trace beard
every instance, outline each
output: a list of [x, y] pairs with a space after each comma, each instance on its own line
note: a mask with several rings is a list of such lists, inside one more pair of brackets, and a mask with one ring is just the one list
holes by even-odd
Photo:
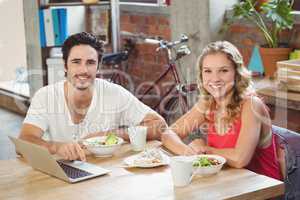
[[71, 79], [71, 81], [69, 78], [69, 80], [75, 89], [76, 88], [78, 90], [83, 91], [88, 89], [93, 85], [95, 78], [91, 77], [93, 76], [88, 75], [84, 74], [86, 75], [74, 75]]

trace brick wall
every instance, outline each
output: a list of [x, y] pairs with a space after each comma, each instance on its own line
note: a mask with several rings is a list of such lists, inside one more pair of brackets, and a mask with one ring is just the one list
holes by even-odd
[[[132, 39], [136, 42], [134, 50], [129, 58], [129, 62], [128, 73], [132, 79], [133, 85], [133, 93], [138, 97], [143, 94], [143, 93], [151, 83], [163, 73], [166, 68], [167, 58], [163, 52], [156, 52], [157, 45], [149, 44], [144, 42], [140, 39], [134, 37], [130, 39]], [[160, 37], [166, 40], [171, 40], [171, 33], [169, 21], [169, 16], [156, 14], [133, 13], [131, 12], [122, 12], [120, 18], [120, 24], [121, 32], [128, 32], [134, 35], [142, 35], [148, 37]], [[151, 91], [151, 96], [148, 96], [143, 99], [143, 102], [151, 106], [157, 105], [159, 97], [168, 87], [166, 85], [171, 81], [172, 83], [172, 78], [169, 73], [161, 82], [162, 83], [156, 85], [156, 89]]]
[[[139, 97], [152, 82], [166, 69], [165, 66], [167, 62], [166, 57], [163, 52], [156, 52], [157, 45], [147, 44], [137, 37], [140, 35], [151, 38], [155, 38], [160, 37], [166, 40], [171, 40], [171, 33], [169, 15], [156, 13], [148, 14], [143, 12], [121, 11], [120, 16], [121, 44], [121, 48], [123, 47], [126, 39], [132, 39], [135, 44], [134, 48], [129, 58], [127, 74], [132, 79], [124, 84], [134, 95]], [[94, 24], [88, 25], [90, 30], [97, 35], [103, 35], [103, 28], [106, 27], [109, 29], [108, 24], [108, 16], [106, 12], [101, 11], [94, 9], [91, 17]], [[172, 79], [171, 74], [168, 74], [156, 88], [156, 90], [151, 91], [152, 97], [143, 99], [146, 104], [152, 106], [158, 103], [159, 94], [164, 92], [169, 87], [163, 86], [168, 84]], [[111, 46], [106, 46], [106, 52], [111, 52]], [[110, 66], [103, 66], [103, 70], [112, 67]]]

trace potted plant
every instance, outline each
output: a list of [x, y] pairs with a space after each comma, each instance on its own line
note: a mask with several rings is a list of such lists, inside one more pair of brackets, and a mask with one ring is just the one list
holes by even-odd
[[273, 77], [276, 70], [276, 62], [280, 60], [287, 60], [290, 52], [292, 48], [283, 48], [280, 43], [280, 34], [283, 30], [292, 28], [294, 22], [293, 18], [292, 11], [293, 0], [266, 0], [262, 2], [258, 0], [239, 0], [233, 7], [233, 15], [229, 20], [227, 25], [233, 23], [237, 19], [245, 19], [255, 24], [262, 33], [266, 42], [267, 43], [261, 46], [260, 51], [263, 63], [265, 70], [265, 75], [269, 77]]

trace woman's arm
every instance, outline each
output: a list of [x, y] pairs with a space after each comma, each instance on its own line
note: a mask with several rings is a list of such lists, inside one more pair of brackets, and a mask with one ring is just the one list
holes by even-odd
[[259, 141], [262, 124], [261, 117], [266, 118], [264, 110], [264, 105], [262, 101], [257, 97], [253, 96], [247, 100], [243, 105], [241, 117], [241, 128], [240, 132], [235, 148], [218, 149], [210, 147], [207, 147], [207, 152], [210, 153], [220, 155], [226, 158], [229, 165], [233, 167], [240, 168], [245, 167], [250, 161], [254, 153]]
[[205, 118], [203, 112], [203, 107], [201, 102], [199, 101], [192, 109], [180, 118], [173, 124], [169, 128], [169, 129], [162, 134], [162, 142], [164, 146], [173, 152], [180, 155], [189, 155], [197, 153], [192, 149], [192, 148], [187, 145], [183, 143], [181, 139], [186, 137], [191, 132], [197, 128], [199, 128], [202, 123], [204, 122]]

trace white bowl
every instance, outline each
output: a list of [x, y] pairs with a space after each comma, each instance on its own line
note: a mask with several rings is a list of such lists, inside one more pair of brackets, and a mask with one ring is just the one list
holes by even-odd
[[218, 173], [226, 162], [226, 159], [224, 157], [216, 155], [206, 154], [202, 154], [204, 155], [198, 155], [193, 157], [193, 162], [202, 157], [214, 158], [220, 162], [220, 164], [208, 166], [195, 166], [193, 167], [195, 175], [206, 176], [212, 175]]
[[94, 154], [97, 157], [107, 157], [112, 156], [114, 152], [120, 148], [122, 143], [123, 143], [123, 139], [119, 137], [117, 137], [118, 139], [118, 143], [116, 144], [109, 145], [99, 144], [95, 144], [95, 142], [104, 142], [107, 136], [99, 136], [90, 138], [84, 140], [83, 143], [87, 148], [87, 150]]

